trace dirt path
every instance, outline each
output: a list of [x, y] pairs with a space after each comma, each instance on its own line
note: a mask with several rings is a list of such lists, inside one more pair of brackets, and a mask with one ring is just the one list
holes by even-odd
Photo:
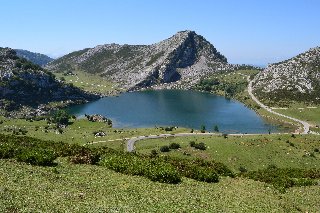
[[247, 79], [249, 83], [248, 86], [248, 92], [252, 99], [262, 108], [266, 110], [271, 113], [276, 114], [276, 115], [284, 117], [299, 123], [303, 125], [303, 130], [302, 134], [308, 134], [310, 131], [310, 124], [305, 121], [299, 120], [299, 119], [288, 116], [274, 111], [269, 107], [260, 102], [253, 94], [252, 91], [252, 85], [253, 81], [250, 81], [250, 76], [247, 76]]
[[[142, 136], [134, 137], [128, 140], [127, 145], [127, 151], [130, 152], [134, 151], [135, 149], [134, 145], [137, 141], [141, 140], [150, 139], [164, 138], [171, 137], [181, 137], [194, 136], [198, 136], [219, 135], [223, 135], [220, 133], [177, 133], [175, 134], [162, 134], [158, 135]], [[261, 134], [229, 134], [227, 135], [236, 136], [241, 136], [258, 135], [263, 135]]]

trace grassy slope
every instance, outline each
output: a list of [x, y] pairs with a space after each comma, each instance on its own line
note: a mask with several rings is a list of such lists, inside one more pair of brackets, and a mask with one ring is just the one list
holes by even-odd
[[80, 88], [86, 91], [91, 92], [102, 94], [114, 94], [119, 92], [120, 91], [115, 84], [97, 75], [92, 74], [81, 71], [78, 70], [73, 73], [77, 75], [63, 75], [63, 73], [54, 73], [57, 78], [57, 79], [64, 78], [66, 83], [71, 83], [75, 86]]
[[[303, 120], [308, 121], [311, 125], [316, 126], [320, 126], [320, 106], [310, 106], [312, 107], [306, 105], [300, 104], [293, 104], [286, 108], [280, 108], [273, 110], [280, 113], [297, 118]], [[320, 131], [319, 129], [316, 131]]]
[[[0, 126], [0, 132], [7, 134], [12, 134], [12, 129], [17, 129], [21, 128], [28, 131], [26, 135], [29, 136], [45, 140], [60, 141], [71, 143], [75, 143], [83, 145], [89, 143], [101, 141], [105, 141], [103, 143], [97, 144], [93, 146], [107, 146], [114, 149], [120, 150], [124, 150], [125, 141], [124, 138], [130, 138], [134, 136], [168, 133], [158, 128], [150, 128], [128, 129], [117, 129], [108, 127], [106, 124], [97, 122], [90, 122], [85, 119], [74, 120], [72, 124], [68, 126], [64, 129], [62, 134], [57, 134], [57, 130], [54, 129], [54, 125], [47, 125], [46, 121], [36, 121], [30, 122], [23, 119], [6, 119], [0, 116], [0, 120], [4, 122]], [[93, 133], [96, 131], [102, 131], [108, 134], [104, 137], [95, 137]], [[172, 133], [185, 132], [190, 132], [190, 130], [183, 128], [179, 128], [172, 131]], [[48, 126], [47, 132], [45, 127]], [[114, 141], [107, 141], [109, 140], [116, 140]]]
[[85, 165], [71, 165], [64, 159], [58, 159], [59, 165], [55, 168], [36, 167], [7, 160], [0, 160], [0, 212], [7, 212], [124, 212], [213, 212], [217, 211], [228, 212], [295, 212], [300, 211], [307, 212], [315, 212], [319, 210], [319, 201], [320, 193], [317, 186], [308, 187], [290, 188], [284, 195], [265, 186], [265, 184], [250, 180], [238, 178], [225, 178], [216, 184], [211, 184], [184, 179], [183, 183], [175, 185], [156, 183], [144, 178], [119, 174], [101, 167]]
[[[136, 143], [136, 150], [141, 153], [150, 154], [152, 149], [156, 149], [159, 153], [159, 148], [164, 145], [168, 145], [173, 142], [180, 144], [182, 148], [175, 151], [173, 150], [166, 154], [184, 158], [198, 157], [208, 159], [213, 159], [219, 162], [222, 162], [235, 172], [239, 172], [239, 167], [242, 166], [249, 170], [254, 170], [266, 168], [269, 165], [274, 164], [280, 167], [307, 168], [320, 168], [320, 152], [313, 152], [316, 148], [320, 149], [320, 136], [310, 135], [303, 136], [298, 135], [294, 138], [289, 135], [261, 135], [259, 136], [246, 136], [242, 137], [238, 136], [230, 136], [226, 139], [221, 136], [198, 136], [179, 138], [170, 137], [170, 138], [142, 140]], [[207, 150], [203, 151], [196, 150], [188, 145], [190, 141], [203, 142], [207, 145]], [[314, 157], [309, 155], [313, 153]]]

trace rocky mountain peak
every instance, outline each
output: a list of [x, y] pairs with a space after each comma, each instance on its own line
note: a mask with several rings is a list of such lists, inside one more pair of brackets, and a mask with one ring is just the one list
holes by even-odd
[[231, 65], [227, 64], [226, 58], [215, 49], [213, 45], [204, 38], [193, 31], [180, 31], [169, 38], [151, 45], [125, 45], [111, 44], [101, 45], [91, 48], [71, 53], [51, 63], [47, 66], [51, 71], [58, 72], [64, 72], [73, 71], [79, 69], [86, 72], [98, 74], [114, 82], [118, 83], [122, 87], [129, 90], [152, 86], [158, 86], [163, 84], [174, 83], [179, 81], [188, 82], [183, 84], [190, 86], [202, 76], [214, 71], [221, 70], [230, 69]]

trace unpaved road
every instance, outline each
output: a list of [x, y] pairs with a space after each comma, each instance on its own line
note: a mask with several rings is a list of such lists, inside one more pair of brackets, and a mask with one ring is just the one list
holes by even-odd
[[263, 108], [269, 112], [277, 115], [280, 116], [284, 117], [297, 122], [303, 125], [303, 130], [302, 134], [308, 134], [310, 131], [310, 124], [305, 121], [285, 115], [282, 114], [274, 111], [269, 107], [260, 102], [253, 94], [252, 91], [252, 85], [253, 81], [250, 81], [250, 77], [248, 76], [247, 75], [247, 79], [249, 83], [248, 86], [248, 92], [252, 99], [262, 108]]
[[[147, 139], [168, 138], [166, 137], [181, 137], [194, 136], [198, 136], [219, 135], [223, 135], [220, 133], [178, 133], [174, 134], [164, 134], [156, 135], [142, 136], [134, 137], [128, 140], [127, 145], [127, 151], [130, 152], [134, 151], [135, 149], [134, 145], [137, 141]], [[227, 135], [236, 136], [240, 136], [257, 135], [263, 135], [261, 134], [229, 134]]]

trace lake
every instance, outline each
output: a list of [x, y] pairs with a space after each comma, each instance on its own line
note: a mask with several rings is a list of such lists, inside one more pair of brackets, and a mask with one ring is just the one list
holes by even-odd
[[208, 131], [212, 131], [216, 124], [221, 132], [232, 133], [266, 133], [270, 130], [273, 132], [279, 132], [278, 128], [268, 123], [253, 111], [240, 102], [223, 97], [210, 94], [193, 91], [171, 90], [156, 90], [154, 91], [145, 91], [126, 93], [121, 94], [119, 97], [106, 97], [86, 104], [73, 106], [68, 109], [69, 112], [79, 117], [85, 114], [100, 114], [110, 118], [113, 122], [113, 127], [122, 128], [130, 128], [163, 126], [172, 126], [185, 127], [199, 129], [201, 125], [204, 125]]

